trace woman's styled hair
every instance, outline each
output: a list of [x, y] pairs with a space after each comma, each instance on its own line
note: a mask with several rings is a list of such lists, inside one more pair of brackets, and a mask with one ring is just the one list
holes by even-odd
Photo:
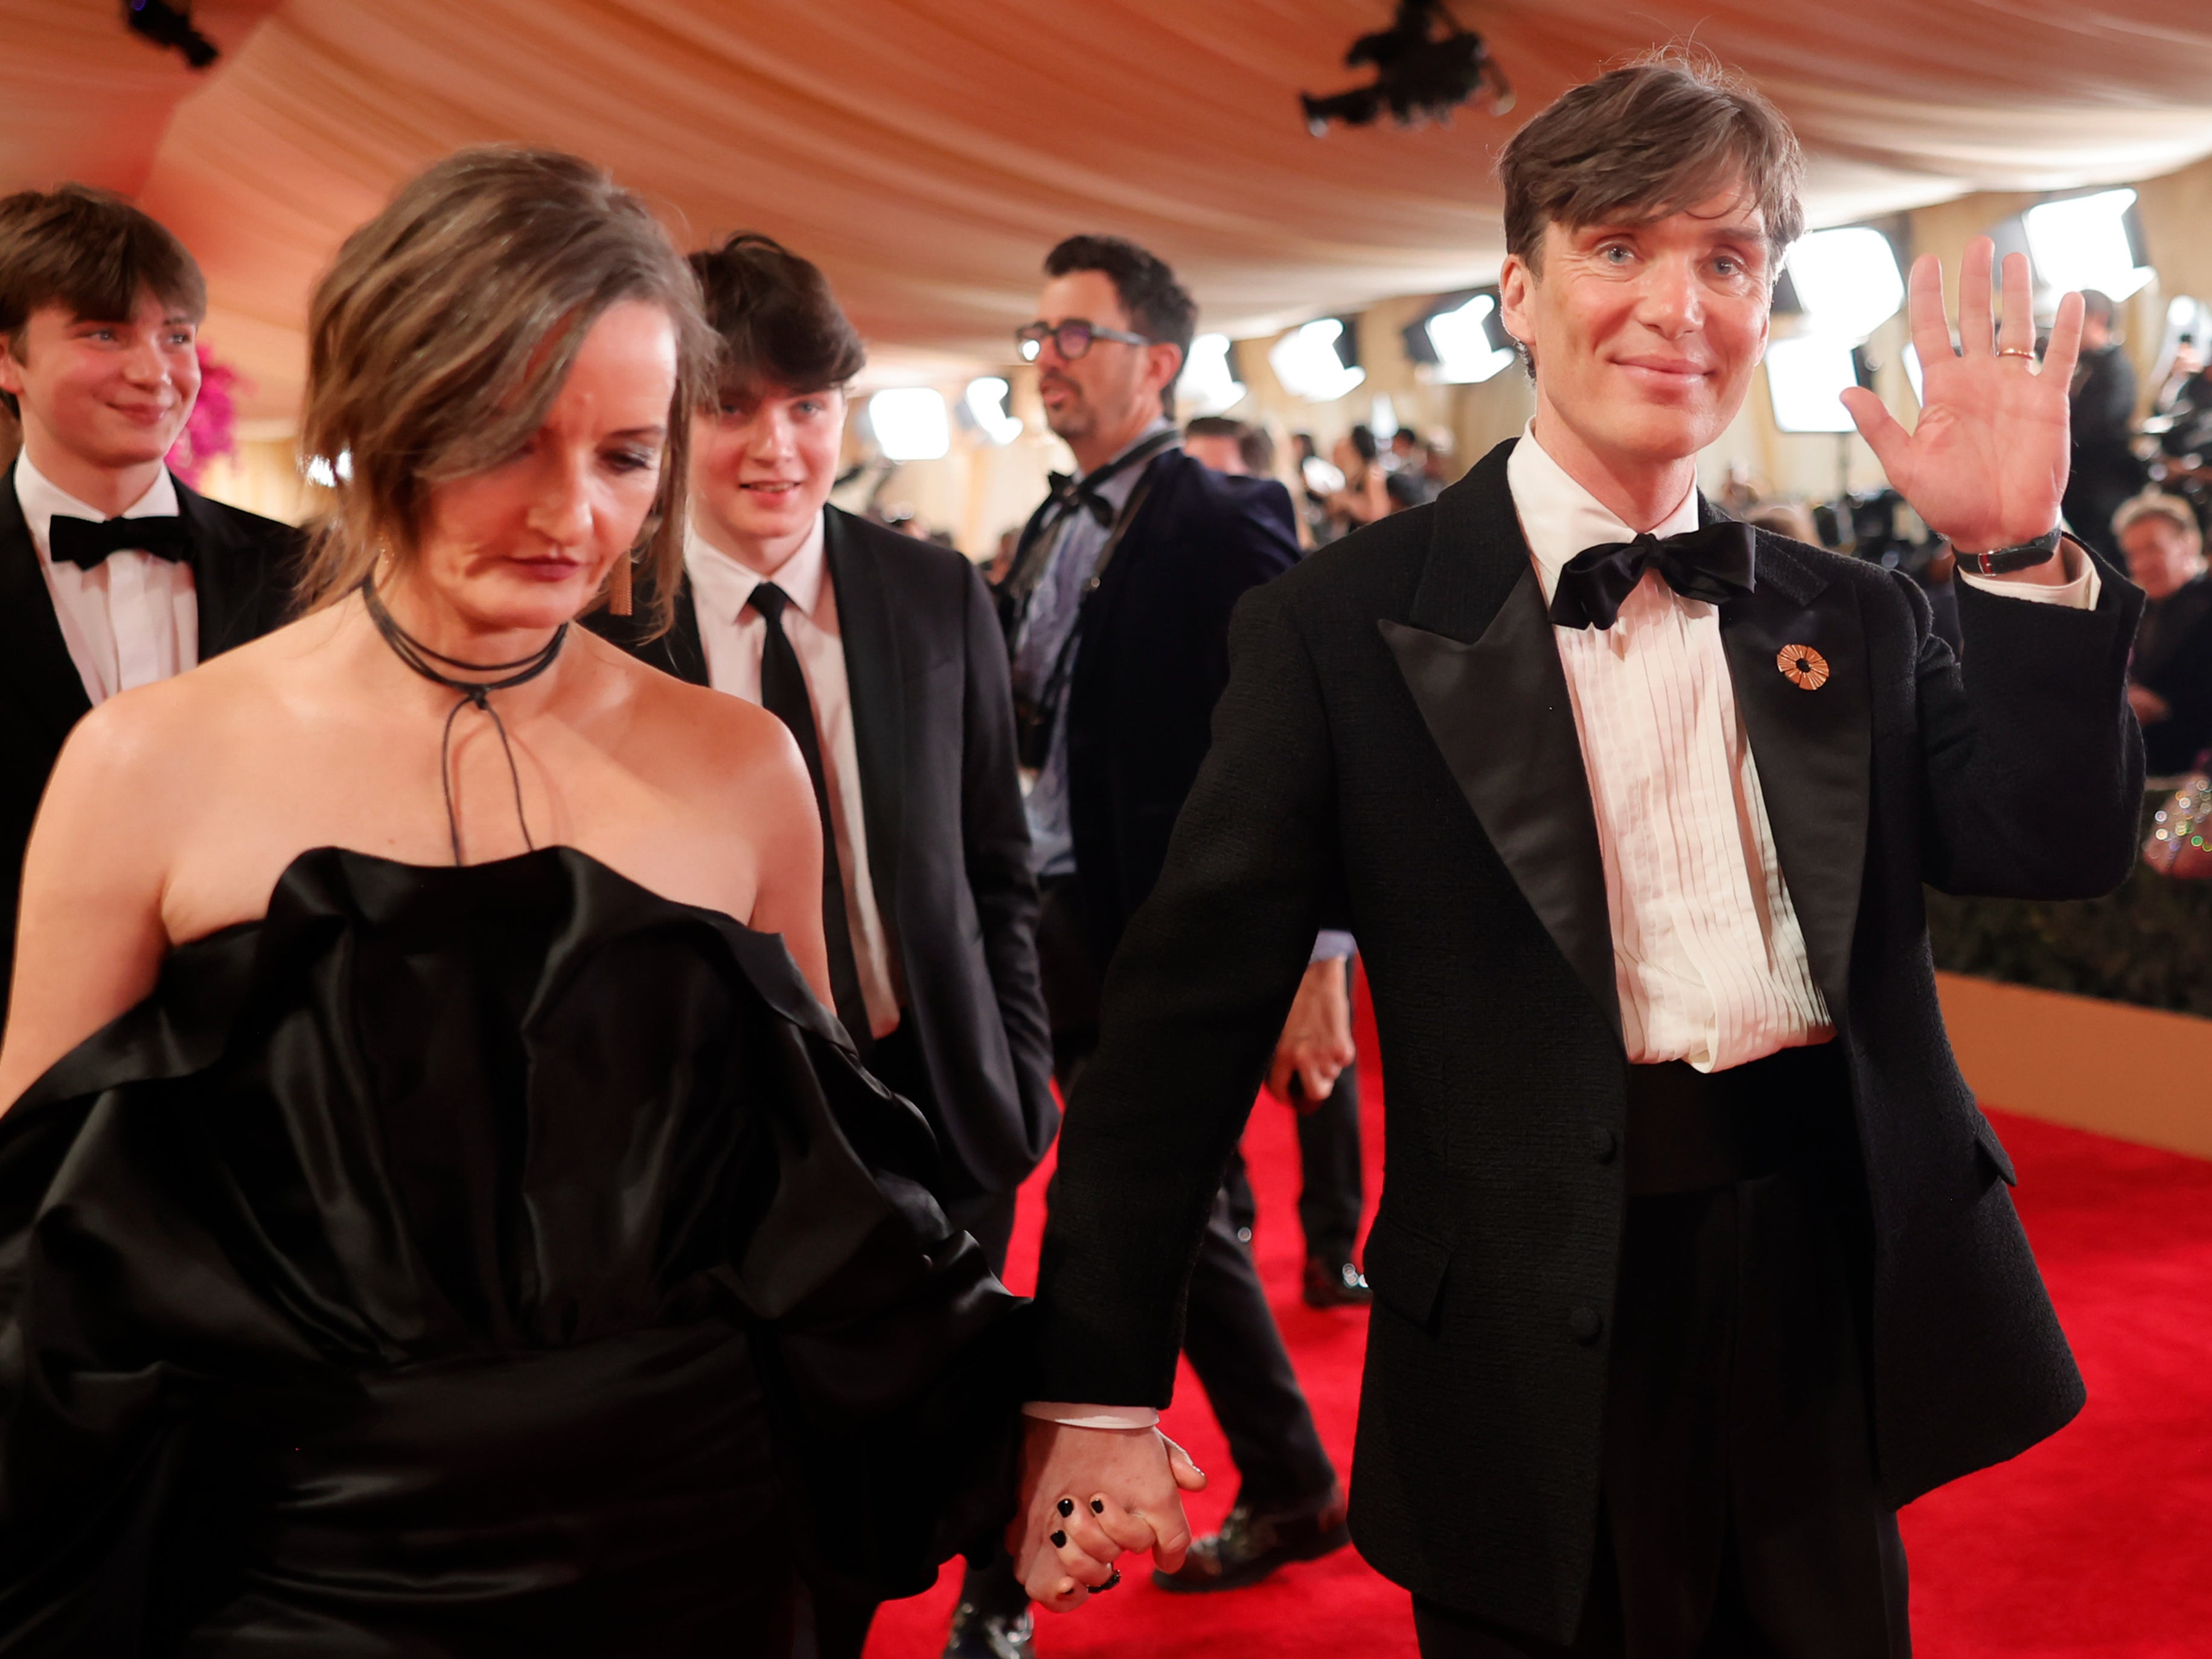
[[763, 234], [740, 231], [714, 247], [693, 252], [688, 261], [701, 286], [707, 323], [720, 342], [717, 374], [702, 391], [706, 401], [720, 395], [751, 395], [771, 385], [795, 395], [844, 388], [866, 364], [866, 349], [819, 268]]
[[1543, 229], [1551, 222], [1575, 229], [1606, 220], [1653, 220], [1690, 208], [1724, 190], [1740, 187], [1759, 208], [1769, 252], [1768, 279], [1778, 277], [1784, 253], [1802, 232], [1803, 159], [1796, 139], [1779, 112], [1756, 89], [1704, 54], [1664, 50], [1568, 91], [1515, 134], [1498, 157], [1507, 249], [1540, 271]]
[[347, 240], [313, 300], [303, 453], [322, 462], [331, 507], [319, 521], [298, 596], [303, 611], [323, 607], [349, 593], [386, 556], [403, 568], [417, 555], [432, 487], [485, 471], [518, 452], [543, 422], [593, 324], [613, 305], [638, 301], [663, 307], [676, 328], [678, 365], [657, 496], [631, 555], [641, 580], [636, 605], [654, 633], [668, 626], [681, 579], [689, 423], [714, 360], [693, 275], [640, 198], [582, 159], [552, 151], [488, 147], [459, 152], [430, 167]]
[[[82, 185], [66, 182], [51, 191], [24, 191], [0, 198], [0, 334], [20, 362], [29, 314], [49, 305], [64, 307], [76, 320], [122, 321], [131, 316], [142, 294], [148, 293], [197, 323], [205, 315], [207, 300], [204, 281], [196, 261], [171, 232], [121, 197]], [[17, 401], [12, 395], [0, 392], [0, 400], [13, 415]]]

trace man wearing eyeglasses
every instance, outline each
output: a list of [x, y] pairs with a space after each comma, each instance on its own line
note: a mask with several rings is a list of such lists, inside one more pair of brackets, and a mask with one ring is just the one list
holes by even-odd
[[[1096, 1042], [1100, 980], [1128, 918], [1149, 892], [1164, 860], [1170, 834], [1209, 744], [1211, 711], [1227, 680], [1229, 613], [1242, 593], [1291, 568], [1298, 554], [1291, 504], [1279, 482], [1214, 473], [1183, 451], [1173, 417], [1173, 390], [1194, 333], [1196, 307], [1164, 263], [1121, 239], [1085, 235], [1066, 240], [1048, 255], [1038, 319], [1018, 333], [1023, 357], [1036, 365], [1048, 422], [1073, 451], [1077, 466], [1030, 520], [999, 595], [1008, 632], [1032, 847], [1042, 896], [1038, 947], [1059, 1082], [1067, 1093]], [[1346, 1543], [1343, 1498], [1251, 1264], [1218, 1198], [1191, 1288], [1186, 1349], [1224, 1430], [1243, 1482], [1237, 1510], [1218, 1539], [1201, 1541], [1166, 1588], [1206, 1590], [1252, 1582], [1285, 1561], [1319, 1554]]]

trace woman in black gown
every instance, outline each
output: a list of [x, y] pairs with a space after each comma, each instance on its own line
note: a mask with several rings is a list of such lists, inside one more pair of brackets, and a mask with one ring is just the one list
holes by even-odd
[[65, 1655], [781, 1655], [813, 1652], [807, 1582], [870, 1599], [919, 1590], [947, 1554], [987, 1537], [1009, 1505], [1012, 1301], [927, 1196], [933, 1151], [920, 1117], [860, 1070], [823, 994], [818, 827], [803, 764], [773, 716], [647, 670], [568, 622], [593, 603], [665, 605], [679, 562], [685, 418], [702, 365], [691, 279], [640, 203], [582, 162], [542, 153], [483, 150], [441, 163], [349, 241], [315, 298], [307, 439], [337, 480], [296, 623], [179, 678], [106, 702], [70, 740], [29, 855], [13, 1012], [1, 1056], [0, 1653]]

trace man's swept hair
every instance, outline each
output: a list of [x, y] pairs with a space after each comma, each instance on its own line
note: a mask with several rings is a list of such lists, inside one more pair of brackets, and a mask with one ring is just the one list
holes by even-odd
[[708, 323], [720, 342], [718, 375], [707, 389], [710, 396], [754, 392], [769, 385], [796, 394], [845, 387], [866, 365], [866, 349], [820, 269], [765, 234], [750, 231], [735, 233], [717, 246], [693, 252], [688, 261], [700, 284]]
[[[206, 313], [206, 289], [201, 271], [190, 253], [170, 231], [118, 195], [71, 182], [48, 191], [26, 191], [0, 198], [0, 334], [19, 357], [29, 314], [51, 305], [65, 307], [77, 319], [120, 322], [131, 317], [141, 295], [149, 292], [197, 324]], [[14, 396], [0, 393], [11, 415], [16, 411]]]
[[1741, 188], [1759, 210], [1769, 252], [1768, 279], [1778, 276], [1783, 256], [1803, 230], [1802, 150], [1784, 118], [1759, 91], [1706, 55], [1669, 48], [1612, 71], [1565, 94], [1515, 134], [1498, 158], [1507, 250], [1539, 270], [1543, 228], [1553, 222], [1571, 230], [1607, 220], [1649, 221], [1683, 210], [1732, 188]]
[[1050, 278], [1080, 271], [1097, 271], [1108, 276], [1134, 331], [1154, 343], [1176, 345], [1180, 355], [1176, 374], [1161, 389], [1164, 411], [1172, 416], [1175, 383], [1188, 360], [1196, 326], [1197, 304], [1177, 281], [1172, 270], [1155, 255], [1126, 239], [1109, 235], [1080, 234], [1065, 239], [1047, 255], [1043, 271]]

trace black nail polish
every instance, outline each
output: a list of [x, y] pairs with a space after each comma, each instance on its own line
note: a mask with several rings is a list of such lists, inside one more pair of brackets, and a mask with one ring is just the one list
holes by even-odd
[[1063, 1498], [1057, 1505], [1059, 1514], [1064, 1518], [1071, 1516], [1074, 1511], [1074, 1501], [1070, 1498]]
[[1067, 1540], [1064, 1531], [1055, 1530], [1050, 1536], [1050, 1541], [1055, 1548], [1065, 1548]]
[[1090, 1506], [1093, 1515], [1103, 1515], [1104, 1508], [1103, 1500], [1094, 1498], [1091, 1503]]

